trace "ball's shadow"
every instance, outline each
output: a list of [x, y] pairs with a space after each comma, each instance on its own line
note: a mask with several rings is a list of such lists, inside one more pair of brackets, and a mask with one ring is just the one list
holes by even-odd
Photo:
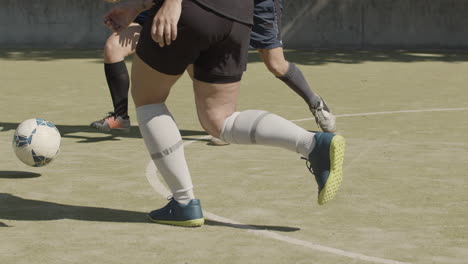
[[41, 174], [32, 172], [22, 171], [0, 171], [0, 178], [11, 179], [21, 179], [32, 178], [36, 178], [41, 176]]
[[[60, 133], [63, 138], [72, 138], [77, 139], [76, 143], [93, 143], [105, 141], [115, 141], [122, 140], [119, 138], [142, 138], [138, 127], [133, 125], [128, 133], [122, 132], [107, 132], [99, 131], [93, 128], [88, 125], [65, 125], [55, 124]], [[185, 140], [190, 140], [190, 137], [195, 136], [204, 136], [208, 135], [205, 131], [189, 130], [180, 129], [180, 133]], [[0, 120], [0, 132], [15, 131], [19, 124], [20, 123], [2, 122]]]

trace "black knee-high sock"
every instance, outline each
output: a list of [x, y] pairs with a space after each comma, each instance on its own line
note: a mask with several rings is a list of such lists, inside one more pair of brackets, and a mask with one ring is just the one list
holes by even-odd
[[128, 94], [130, 82], [129, 80], [129, 76], [125, 62], [121, 61], [116, 63], [105, 63], [104, 66], [106, 78], [111, 95], [115, 114], [124, 117], [128, 117]]
[[286, 74], [278, 78], [288, 85], [291, 89], [304, 99], [304, 100], [308, 105], [310, 110], [320, 102], [320, 96], [313, 92], [308, 84], [299, 68], [297, 68], [295, 64], [289, 62], [288, 72], [287, 70]]

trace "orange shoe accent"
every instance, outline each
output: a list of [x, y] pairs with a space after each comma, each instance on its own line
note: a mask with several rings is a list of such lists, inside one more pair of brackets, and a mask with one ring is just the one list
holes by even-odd
[[122, 128], [122, 126], [121, 122], [120, 122], [113, 116], [109, 117], [104, 120], [109, 124], [109, 128], [113, 129], [117, 129]]

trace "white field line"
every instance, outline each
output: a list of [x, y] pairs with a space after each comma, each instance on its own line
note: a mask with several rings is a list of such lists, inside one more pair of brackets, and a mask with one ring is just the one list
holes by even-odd
[[[401, 262], [393, 260], [374, 257], [330, 247], [325, 246], [307, 241], [302, 240], [278, 234], [271, 231], [261, 230], [252, 226], [246, 225], [227, 218], [222, 217], [204, 210], [205, 217], [212, 220], [222, 222], [229, 224], [244, 226], [246, 231], [260, 236], [285, 242], [287, 243], [304, 247], [317, 251], [325, 252], [336, 255], [375, 263], [386, 264], [410, 264], [406, 262]], [[145, 174], [148, 181], [155, 191], [163, 197], [167, 197], [171, 195], [170, 191], [165, 186], [159, 179], [157, 168], [151, 160], [146, 169]], [[188, 141], [183, 145], [188, 145], [196, 141]]]
[[[343, 117], [352, 117], [361, 116], [382, 115], [394, 114], [405, 113], [412, 113], [433, 112], [454, 111], [463, 111], [468, 110], [468, 107], [464, 108], [441, 108], [429, 109], [409, 110], [385, 111], [381, 112], [374, 112], [362, 113], [348, 114], [336, 115], [334, 116], [338, 118]], [[291, 120], [289, 121], [296, 122], [312, 120], [315, 118], [304, 118], [306, 119], [301, 119]]]
[[[308, 248], [317, 251], [325, 252], [336, 255], [370, 262], [385, 264], [409, 264], [411, 263], [369, 256], [362, 254], [325, 246], [307, 241], [297, 239], [266, 230], [261, 230], [252, 226], [246, 225], [227, 218], [222, 217], [204, 210], [204, 215], [209, 219], [226, 223], [248, 227], [247, 231], [261, 236]], [[145, 173], [146, 178], [155, 191], [164, 197], [167, 197], [171, 195], [170, 191], [165, 186], [159, 179], [158, 174], [158, 170], [152, 161], [150, 161], [147, 166]], [[405, 113], [435, 112], [444, 111], [461, 111], [468, 110], [468, 108], [443, 108], [439, 109], [431, 109], [409, 110], [374, 112], [350, 114], [336, 115], [336, 117], [347, 117], [360, 116], [379, 115]], [[190, 145], [192, 143], [197, 141], [195, 140], [184, 142], [184, 146]], [[314, 118], [308, 118], [306, 119], [290, 120], [294, 122], [309, 120]], [[202, 139], [210, 138], [210, 136], [204, 136], [199, 138]]]

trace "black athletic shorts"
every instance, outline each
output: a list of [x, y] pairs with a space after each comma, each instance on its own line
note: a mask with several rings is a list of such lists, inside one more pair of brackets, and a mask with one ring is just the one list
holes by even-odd
[[[191, 0], [183, 0], [182, 5], [182, 11], [178, 26], [177, 39], [168, 46], [160, 47], [151, 37], [151, 23], [144, 24], [136, 50], [137, 55], [148, 65], [159, 72], [171, 75], [178, 75], [183, 73], [189, 64], [194, 64], [194, 78], [201, 81], [211, 83], [231, 83], [240, 81], [243, 73], [246, 69], [249, 44], [250, 26], [224, 17]], [[151, 9], [149, 18], [152, 20], [162, 4], [161, 0]]]
[[149, 10], [146, 10], [144, 11], [139, 14], [138, 15], [133, 22], [140, 24], [142, 26], [143, 26], [149, 16]]

